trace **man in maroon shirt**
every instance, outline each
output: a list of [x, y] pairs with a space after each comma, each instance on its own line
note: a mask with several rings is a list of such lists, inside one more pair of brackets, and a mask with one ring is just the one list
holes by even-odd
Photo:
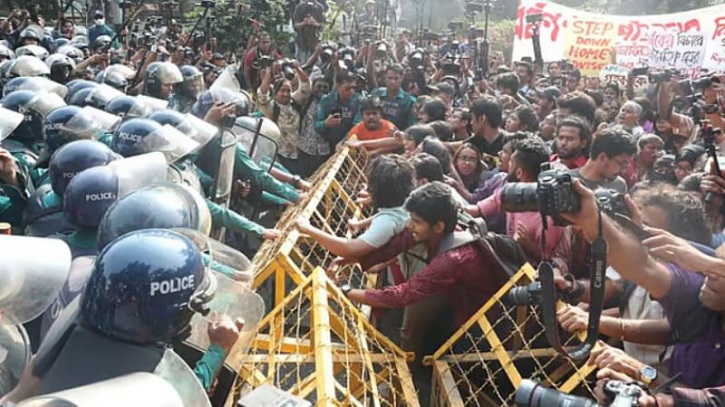
[[[506, 282], [507, 276], [488, 247], [478, 239], [461, 240], [463, 232], [454, 232], [457, 221], [457, 205], [451, 194], [451, 188], [440, 182], [432, 182], [414, 190], [404, 205], [410, 216], [408, 228], [391, 239], [388, 244], [358, 260], [364, 270], [386, 261], [422, 242], [428, 249], [427, 267], [404, 283], [382, 289], [352, 289], [348, 286], [342, 287], [344, 293], [353, 301], [379, 308], [401, 308], [440, 292], [446, 296], [454, 312], [456, 327], [461, 326]], [[446, 245], [448, 250], [441, 250]]]
[[575, 169], [581, 167], [587, 162], [589, 146], [591, 139], [591, 129], [589, 125], [585, 120], [575, 116], [569, 116], [558, 123], [555, 139], [557, 150], [557, 154], [552, 155], [550, 161], [553, 163], [560, 163], [564, 165], [569, 169]]

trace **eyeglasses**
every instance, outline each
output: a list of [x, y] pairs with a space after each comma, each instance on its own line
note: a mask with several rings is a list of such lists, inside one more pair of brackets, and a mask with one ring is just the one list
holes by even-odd
[[477, 158], [473, 157], [459, 157], [458, 156], [457, 161], [465, 163], [469, 163], [473, 164], [477, 162], [478, 160]]

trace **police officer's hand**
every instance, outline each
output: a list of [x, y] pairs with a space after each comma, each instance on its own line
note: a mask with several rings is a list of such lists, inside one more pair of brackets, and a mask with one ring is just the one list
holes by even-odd
[[265, 229], [262, 234], [262, 238], [265, 240], [274, 240], [279, 238], [282, 234], [280, 230], [276, 229]]
[[227, 315], [222, 315], [214, 321], [209, 323], [208, 328], [208, 334], [210, 343], [218, 346], [228, 353], [236, 342], [244, 325], [244, 321], [241, 318], [234, 321]]
[[14, 158], [7, 150], [0, 148], [0, 181], [6, 184], [18, 187], [19, 183], [17, 177], [18, 168]]
[[230, 116], [234, 116], [236, 108], [233, 103], [218, 102], [213, 105], [204, 117], [204, 121], [214, 124], [218, 124], [226, 117]]

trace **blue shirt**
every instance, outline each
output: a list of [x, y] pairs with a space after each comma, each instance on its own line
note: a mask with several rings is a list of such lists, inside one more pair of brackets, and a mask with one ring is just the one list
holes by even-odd
[[[370, 95], [378, 96], [381, 100], [382, 117], [396, 125], [397, 129], [404, 130], [417, 123], [417, 119], [414, 113], [414, 106], [416, 102], [416, 98], [400, 89], [395, 97], [389, 97], [387, 88], [381, 87], [372, 91]], [[359, 117], [362, 112], [358, 112]]]
[[[334, 91], [322, 98], [315, 120], [315, 128], [320, 135], [332, 145], [335, 145], [345, 138], [347, 134], [360, 120], [358, 116], [361, 98], [359, 94], [355, 94], [345, 103], [341, 103], [338, 92]], [[342, 121], [338, 126], [332, 127], [325, 127], [324, 123], [334, 108], [340, 108], [342, 111]]]

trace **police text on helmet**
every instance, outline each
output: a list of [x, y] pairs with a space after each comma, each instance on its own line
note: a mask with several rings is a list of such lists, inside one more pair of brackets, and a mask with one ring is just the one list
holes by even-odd
[[142, 137], [141, 135], [133, 134], [125, 132], [120, 132], [119, 131], [118, 136], [120, 139], [134, 142], [138, 142], [140, 141]]
[[164, 295], [194, 288], [194, 275], [190, 275], [182, 278], [176, 278], [160, 281], [151, 282], [150, 289], [150, 295], [154, 296], [158, 294]]
[[98, 201], [116, 199], [116, 197], [115, 193], [111, 192], [101, 192], [103, 193], [86, 194], [85, 198], [86, 200], [87, 201]]

